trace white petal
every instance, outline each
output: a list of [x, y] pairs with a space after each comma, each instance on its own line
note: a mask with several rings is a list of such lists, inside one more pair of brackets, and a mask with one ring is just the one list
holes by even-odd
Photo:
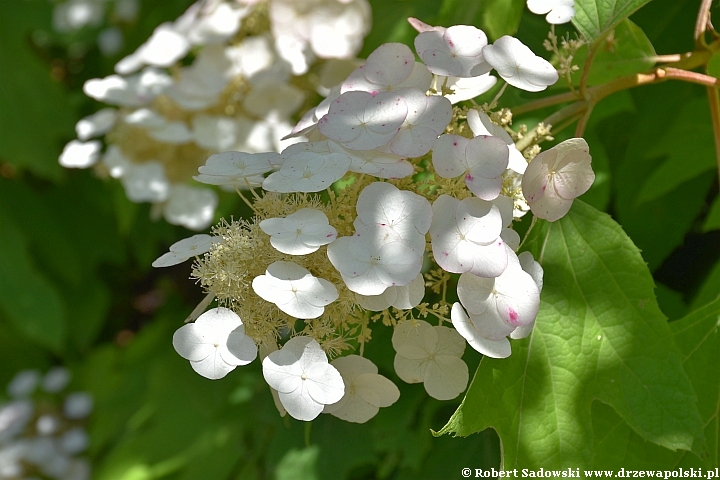
[[467, 366], [464, 361], [458, 357], [452, 356], [438, 356], [433, 360], [428, 362], [425, 374], [424, 386], [428, 394], [432, 397], [439, 400], [449, 400], [454, 398], [461, 394], [467, 386], [469, 378], [469, 374]]
[[60, 165], [67, 168], [86, 168], [95, 164], [99, 158], [102, 142], [95, 140], [87, 142], [82, 142], [78, 140], [71, 140], [64, 148], [59, 158]]
[[460, 334], [467, 340], [471, 347], [484, 355], [494, 358], [505, 358], [509, 357], [511, 353], [510, 344], [506, 337], [499, 340], [493, 340], [487, 339], [480, 335], [473, 323], [462, 308], [460, 304], [456, 302], [452, 307], [451, 316], [453, 325]]
[[398, 354], [408, 359], [419, 360], [426, 359], [436, 351], [438, 340], [438, 333], [430, 324], [424, 321], [407, 321], [395, 327], [392, 339], [393, 347]]

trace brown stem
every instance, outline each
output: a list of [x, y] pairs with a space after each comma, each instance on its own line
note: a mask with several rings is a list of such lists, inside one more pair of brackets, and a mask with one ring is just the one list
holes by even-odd
[[[544, 119], [541, 123], [547, 126], [550, 126], [558, 124], [570, 118], [583, 113], [588, 107], [588, 102], [584, 100], [578, 100], [578, 101], [561, 109]], [[517, 149], [522, 152], [526, 148], [533, 144], [538, 136], [537, 131], [537, 127], [529, 132], [521, 139], [516, 144]]]
[[716, 155], [716, 160], [718, 167], [718, 174], [720, 180], [720, 93], [717, 88], [707, 87], [707, 91], [712, 121], [714, 142]]
[[696, 21], [694, 31], [694, 36], [696, 47], [701, 48], [705, 47], [707, 44], [705, 39], [705, 35], [710, 19], [710, 13], [709, 11], [711, 6], [712, 0], [702, 0]]
[[574, 137], [578, 138], [582, 137], [586, 128], [591, 114], [593, 109], [593, 105], [591, 104], [579, 119], [576, 128], [575, 132]]
[[588, 58], [586, 58], [583, 70], [580, 81], [579, 88], [580, 96], [585, 98], [586, 94], [587, 81], [588, 81], [590, 69], [594, 59], [597, 54], [604, 39], [603, 39], [592, 44], [589, 48]]

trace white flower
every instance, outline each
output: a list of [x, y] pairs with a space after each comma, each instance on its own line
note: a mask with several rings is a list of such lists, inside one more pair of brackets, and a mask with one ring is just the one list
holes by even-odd
[[191, 367], [202, 376], [209, 379], [221, 379], [238, 366], [245, 365], [253, 361], [257, 355], [257, 348], [254, 343], [244, 332], [244, 326], [239, 316], [228, 308], [215, 308], [200, 315], [194, 323], [187, 324], [178, 329], [173, 336], [173, 346], [180, 356], [190, 361]]
[[485, 33], [473, 26], [457, 25], [448, 28], [436, 27], [422, 32], [417, 35], [414, 43], [418, 54], [431, 72], [442, 76], [473, 77], [485, 74], [492, 69], [483, 57], [483, 51], [488, 42]]
[[569, 22], [575, 16], [574, 0], [527, 0], [528, 9], [532, 12], [538, 14], [546, 14], [546, 21], [551, 24], [563, 24]]
[[59, 158], [60, 165], [67, 168], [86, 168], [95, 164], [99, 158], [100, 152], [102, 145], [100, 141], [94, 140], [87, 142], [82, 142], [78, 140], [71, 140], [64, 148]]
[[501, 139], [507, 144], [509, 151], [508, 167], [514, 171], [521, 174], [525, 172], [528, 163], [522, 154], [516, 147], [514, 142], [508, 133], [499, 125], [492, 122], [487, 114], [472, 108], [467, 115], [467, 122], [475, 136], [485, 135], [489, 135], [497, 137]]
[[318, 128], [322, 134], [348, 148], [356, 150], [369, 150], [388, 144], [395, 136], [408, 115], [408, 107], [403, 98], [392, 92], [381, 92], [374, 96], [367, 92], [353, 91], [344, 93], [337, 99], [331, 103], [328, 113], [318, 121]]
[[[460, 276], [457, 289], [460, 301], [469, 315], [456, 303], [451, 313], [454, 326], [462, 336], [466, 338], [473, 348], [486, 355], [496, 358], [504, 358], [510, 355], [510, 347], [506, 337], [519, 338], [529, 335], [538, 312], [540, 301], [540, 289], [535, 279], [523, 269], [519, 260], [513, 253], [508, 252], [510, 260], [505, 271], [496, 278], [483, 278], [467, 273]], [[531, 255], [523, 260], [541, 280], [542, 270], [539, 265], [535, 266]]]
[[381, 45], [369, 55], [364, 65], [356, 68], [343, 83], [341, 89], [342, 94], [348, 91], [365, 91], [375, 95], [381, 92], [395, 92], [403, 95], [405, 89], [416, 89], [424, 92], [430, 87], [432, 76], [424, 64], [415, 61], [415, 56], [408, 46], [400, 43], [389, 43]]
[[356, 294], [356, 298], [359, 305], [367, 310], [376, 311], [381, 311], [391, 307], [402, 310], [412, 309], [421, 303], [425, 293], [425, 281], [421, 272], [411, 283], [406, 286], [399, 286], [389, 287], [380, 295], [369, 296]]
[[[400, 241], [413, 248], [419, 256], [423, 256], [425, 249], [425, 235], [429, 230], [432, 219], [432, 207], [426, 198], [406, 190], [401, 190], [389, 183], [383, 182], [374, 182], [363, 189], [357, 200], [356, 208], [358, 215], [354, 223], [355, 228], [366, 237], [370, 233], [378, 234], [378, 243], [386, 243], [392, 241]], [[364, 230], [366, 226], [374, 226], [374, 229]]]
[[442, 195], [433, 203], [433, 220], [430, 230], [434, 258], [438, 265], [448, 272], [459, 273], [469, 272], [479, 276], [492, 277], [500, 275], [506, 268], [508, 261], [508, 256], [504, 242], [500, 237], [503, 227], [502, 216], [497, 206], [477, 198], [467, 198], [461, 201], [447, 195]]
[[279, 171], [273, 173], [263, 181], [263, 189], [268, 191], [284, 193], [297, 192], [317, 192], [323, 190], [344, 176], [352, 161], [347, 154], [328, 151], [327, 142], [317, 142], [304, 144], [296, 144], [289, 147], [283, 152], [279, 161], [283, 162]]
[[400, 394], [398, 388], [387, 378], [378, 374], [378, 369], [369, 359], [356, 355], [350, 355], [336, 359], [331, 363], [340, 373], [345, 385], [345, 394], [339, 402], [325, 406], [323, 411], [346, 421], [357, 423], [365, 423], [377, 414], [380, 407], [387, 407], [398, 401]]
[[409, 285], [417, 276], [422, 268], [422, 257], [413, 248], [400, 241], [382, 241], [386, 230], [374, 225], [368, 225], [351, 237], [343, 237], [339, 238], [329, 245], [327, 251], [328, 257], [333, 265], [340, 273], [347, 286], [351, 291], [364, 295], [378, 295], [383, 293], [388, 287]]
[[465, 390], [469, 377], [467, 365], [461, 359], [465, 349], [465, 341], [455, 330], [442, 326], [432, 326], [428, 323], [423, 321], [407, 321], [395, 327], [392, 339], [393, 347], [397, 353], [394, 360], [395, 371], [402, 380], [408, 383], [418, 383], [423, 382], [427, 393], [432, 397], [439, 400], [448, 400], [456, 397]]
[[581, 138], [572, 138], [561, 143], [550, 149], [539, 154], [530, 162], [522, 181], [522, 187], [523, 193], [534, 215], [549, 221], [555, 221], [564, 216], [570, 209], [574, 198], [586, 192], [590, 187], [595, 179], [595, 175], [591, 167], [591, 158], [587, 142]]
[[76, 124], [75, 129], [79, 140], [84, 141], [102, 135], [111, 129], [115, 124], [118, 114], [116, 109], [112, 108], [104, 108], [82, 119]]
[[330, 243], [338, 236], [335, 228], [330, 226], [326, 215], [317, 209], [303, 208], [284, 218], [271, 218], [263, 220], [259, 225], [264, 232], [271, 236], [270, 244], [280, 252], [295, 255], [305, 255], [316, 251], [322, 246]]
[[193, 177], [196, 181], [208, 184], [221, 185], [247, 186], [246, 179], [269, 172], [274, 168], [272, 161], [280, 155], [271, 152], [267, 153], [248, 154], [248, 153], [230, 151], [211, 155], [203, 166], [200, 166], [198, 170], [200, 175]]
[[262, 362], [263, 375], [270, 387], [278, 391], [279, 400], [290, 415], [299, 420], [309, 421], [317, 417], [322, 411], [325, 405], [336, 403], [343, 397], [345, 389], [342, 377], [335, 367], [329, 364], [325, 353], [317, 342], [309, 337], [300, 336], [290, 339], [281, 350], [270, 353]]
[[559, 79], [557, 71], [548, 61], [536, 55], [518, 39], [510, 36], [504, 36], [487, 46], [483, 50], [483, 54], [486, 60], [508, 84], [527, 91], [534, 92], [545, 90], [550, 85], [554, 84]]
[[274, 304], [281, 310], [289, 315], [301, 319], [310, 319], [319, 317], [323, 314], [325, 306], [335, 301], [338, 297], [337, 289], [332, 283], [324, 279], [315, 277], [307, 270], [294, 262], [277, 261], [267, 267], [266, 274], [255, 277], [252, 283], [252, 287], [256, 294], [265, 300]]
[[465, 182], [469, 190], [484, 200], [492, 200], [498, 196], [502, 186], [502, 175], [508, 167], [508, 149], [501, 139], [489, 136], [480, 136], [470, 139], [455, 135], [446, 134], [439, 137], [433, 148], [433, 165], [439, 176], [446, 178], [452, 178], [465, 174]]
[[452, 105], [448, 99], [438, 96], [426, 96], [424, 92], [417, 90], [408, 90], [402, 94], [408, 106], [408, 115], [394, 139], [384, 148], [400, 156], [413, 158], [422, 156], [429, 152], [438, 137], [448, 125], [452, 116]]
[[152, 267], [165, 267], [175, 265], [183, 262], [189, 259], [203, 254], [211, 250], [213, 244], [219, 241], [210, 235], [202, 234], [197, 234], [191, 237], [186, 238], [175, 243], [169, 247], [169, 252], [164, 254], [152, 263]]

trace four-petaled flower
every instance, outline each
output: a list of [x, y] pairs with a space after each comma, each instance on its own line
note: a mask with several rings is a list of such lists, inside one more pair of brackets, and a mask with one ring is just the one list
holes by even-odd
[[191, 367], [199, 374], [209, 379], [221, 379], [238, 366], [245, 365], [253, 361], [257, 355], [257, 348], [253, 340], [244, 334], [244, 326], [239, 316], [231, 310], [222, 307], [210, 310], [199, 316], [194, 323], [187, 324], [177, 330], [173, 336], [173, 346], [180, 356], [190, 361]]
[[265, 379], [271, 388], [277, 390], [280, 401], [290, 415], [299, 420], [309, 421], [314, 419], [322, 412], [325, 405], [333, 404], [341, 400], [345, 391], [344, 383], [342, 377], [336, 368], [329, 364], [326, 354], [314, 339], [304, 336], [299, 336], [288, 340], [281, 350], [270, 353], [262, 362], [263, 374]]

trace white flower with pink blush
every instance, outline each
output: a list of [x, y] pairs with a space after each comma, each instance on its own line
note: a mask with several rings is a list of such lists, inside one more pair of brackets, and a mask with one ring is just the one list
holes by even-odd
[[435, 170], [443, 178], [453, 178], [464, 174], [466, 187], [482, 200], [492, 200], [499, 195], [502, 185], [502, 175], [508, 167], [509, 150], [501, 139], [490, 136], [480, 136], [470, 139], [456, 135], [446, 134], [439, 137], [434, 145], [432, 159]]
[[595, 178], [591, 165], [592, 159], [587, 142], [581, 138], [572, 138], [561, 143], [550, 149], [539, 154], [530, 162], [522, 181], [522, 187], [523, 193], [534, 215], [549, 221], [555, 221], [564, 216], [571, 208], [573, 199], [585, 193], [591, 186]]

